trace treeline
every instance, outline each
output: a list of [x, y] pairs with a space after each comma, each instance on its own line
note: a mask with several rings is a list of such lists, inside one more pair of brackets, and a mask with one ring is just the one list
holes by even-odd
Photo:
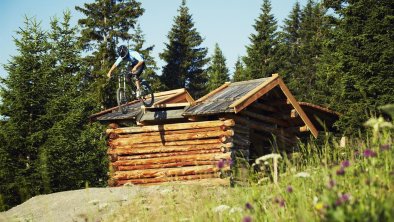
[[142, 76], [148, 80], [155, 91], [186, 87], [196, 99], [229, 80], [236, 81], [267, 77], [279, 72], [298, 100], [324, 105], [342, 113], [338, 128], [346, 134], [357, 133], [365, 119], [372, 114], [378, 114], [380, 105], [394, 103], [394, 80], [393, 76], [394, 46], [394, 2], [389, 0], [328, 0], [321, 2], [309, 0], [303, 8], [297, 2], [284, 22], [283, 27], [279, 27], [271, 11], [270, 0], [263, 0], [260, 14], [253, 25], [255, 32], [249, 35], [250, 44], [246, 46], [247, 54], [238, 59], [231, 74], [227, 66], [225, 56], [217, 43], [212, 55], [208, 57], [208, 48], [203, 46], [203, 38], [196, 29], [185, 0], [182, 1], [172, 27], [168, 34], [166, 46], [160, 57], [165, 63], [160, 74], [151, 50], [155, 45], [147, 45], [138, 20], [144, 13], [141, 3], [136, 0], [98, 0], [75, 8], [84, 14], [76, 28], [70, 24], [71, 12], [65, 12], [62, 19], [52, 18], [50, 30], [44, 30], [35, 19], [26, 18], [24, 26], [20, 28], [14, 41], [18, 52], [5, 66], [8, 76], [1, 80], [0, 129], [0, 207], [5, 210], [35, 195], [92, 186], [105, 186], [107, 178], [107, 164], [105, 154], [105, 142], [102, 136], [103, 128], [99, 124], [89, 123], [88, 116], [103, 109], [115, 106], [115, 82], [108, 81], [105, 74], [116, 59], [115, 49], [121, 42], [143, 53], [148, 67]]

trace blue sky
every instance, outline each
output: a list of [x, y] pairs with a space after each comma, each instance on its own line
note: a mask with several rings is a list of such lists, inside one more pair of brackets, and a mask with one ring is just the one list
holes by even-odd
[[[218, 43], [224, 54], [227, 60], [227, 66], [232, 72], [237, 57], [245, 55], [245, 46], [250, 43], [249, 38], [250, 34], [254, 32], [253, 24], [260, 13], [263, 0], [188, 0], [187, 5], [192, 15], [195, 26], [197, 30], [204, 39], [202, 46], [209, 48], [208, 56], [212, 55], [215, 43]], [[54, 16], [61, 17], [64, 10], [70, 9], [72, 13], [72, 23], [76, 25], [78, 20], [82, 15], [74, 10], [75, 5], [81, 6], [85, 3], [93, 2], [93, 0], [0, 0], [0, 25], [1, 29], [0, 40], [0, 76], [4, 77], [7, 75], [2, 66], [9, 60], [11, 56], [17, 53], [13, 38], [16, 37], [15, 31], [23, 26], [24, 16], [34, 17], [41, 22], [42, 26], [45, 30], [49, 29], [50, 18]], [[147, 45], [155, 45], [153, 54], [160, 68], [165, 64], [160, 59], [158, 55], [165, 47], [164, 43], [168, 42], [167, 35], [173, 24], [174, 17], [178, 15], [177, 11], [181, 3], [181, 0], [140, 0], [145, 11], [142, 17], [139, 18], [139, 22], [144, 33]], [[271, 0], [272, 8], [272, 12], [281, 26], [283, 19], [287, 17], [293, 6], [297, 0]], [[299, 0], [300, 4], [304, 6], [307, 0]]]

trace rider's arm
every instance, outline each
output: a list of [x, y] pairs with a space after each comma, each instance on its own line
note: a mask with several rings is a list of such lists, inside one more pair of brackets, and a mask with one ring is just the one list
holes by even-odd
[[120, 56], [112, 66], [108, 73], [107, 72], [107, 77], [110, 78], [113, 70], [119, 65], [122, 60], [122, 59]]

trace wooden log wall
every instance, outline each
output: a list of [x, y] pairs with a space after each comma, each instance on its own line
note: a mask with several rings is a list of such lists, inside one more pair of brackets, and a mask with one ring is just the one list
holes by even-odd
[[107, 130], [108, 138], [108, 150], [107, 152], [110, 157], [110, 165], [113, 170], [110, 176], [109, 186], [120, 186], [128, 183], [135, 184], [154, 184], [172, 181], [191, 180], [195, 180], [211, 178], [219, 178], [227, 174], [230, 169], [231, 157], [231, 151], [233, 147], [234, 125], [234, 120], [225, 120], [183, 123], [148, 126], [119, 128]]

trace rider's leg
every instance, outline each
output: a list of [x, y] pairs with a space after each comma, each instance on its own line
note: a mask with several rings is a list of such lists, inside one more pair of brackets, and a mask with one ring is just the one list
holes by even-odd
[[135, 81], [135, 82], [137, 88], [136, 93], [137, 98], [139, 98], [141, 94], [140, 87], [140, 81], [139, 77], [143, 71], [145, 67], [145, 64], [143, 65], [137, 69], [138, 70], [134, 73], [131, 73], [134, 75], [136, 80]]
[[140, 81], [138, 77], [137, 75], [135, 82], [137, 90], [136, 88], [136, 94], [137, 98], [140, 97], [141, 93], [140, 92]]

